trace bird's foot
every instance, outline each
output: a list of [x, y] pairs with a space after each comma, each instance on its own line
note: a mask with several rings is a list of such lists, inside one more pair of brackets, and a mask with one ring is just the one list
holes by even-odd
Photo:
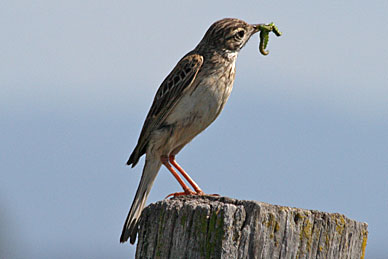
[[182, 192], [178, 192], [172, 193], [165, 197], [165, 199], [169, 198], [170, 197], [187, 196], [188, 195], [205, 196], [220, 197], [220, 195], [218, 194], [207, 194], [205, 193], [201, 190], [196, 192], [191, 190], [189, 190]]
[[189, 189], [182, 192], [178, 192], [172, 193], [165, 197], [165, 199], [170, 198], [168, 197], [173, 197], [189, 195], [207, 195], [201, 191], [197, 192], [193, 191], [190, 189]]

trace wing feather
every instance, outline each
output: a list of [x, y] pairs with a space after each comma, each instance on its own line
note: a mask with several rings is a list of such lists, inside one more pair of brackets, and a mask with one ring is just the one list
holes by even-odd
[[187, 91], [192, 85], [203, 63], [203, 56], [196, 54], [189, 54], [182, 58], [171, 72], [162, 83], [157, 92], [151, 107], [144, 123], [138, 142], [127, 163], [127, 165], [132, 165], [133, 168], [137, 163], [140, 157], [146, 152], [146, 148], [148, 143], [150, 134], [161, 125], [173, 108], [181, 98], [185, 91]]

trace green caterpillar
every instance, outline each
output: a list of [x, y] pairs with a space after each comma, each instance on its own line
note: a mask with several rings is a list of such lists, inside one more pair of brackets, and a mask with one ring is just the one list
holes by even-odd
[[269, 39], [269, 33], [272, 32], [278, 37], [282, 35], [282, 34], [274, 24], [275, 23], [271, 23], [269, 24], [261, 24], [257, 25], [257, 29], [260, 31], [259, 38], [260, 36], [259, 50], [262, 55], [268, 55], [269, 53], [270, 52], [265, 50], [267, 46]]

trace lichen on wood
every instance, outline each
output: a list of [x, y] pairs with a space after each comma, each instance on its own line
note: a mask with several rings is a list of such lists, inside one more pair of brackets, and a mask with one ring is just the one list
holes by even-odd
[[187, 196], [165, 200], [149, 205], [143, 212], [140, 223], [139, 234], [139, 240], [137, 245], [136, 258], [279, 258], [363, 258], [365, 254], [367, 235], [367, 224], [355, 221], [337, 213], [330, 213], [279, 206], [260, 202], [231, 199], [226, 197], [194, 196]]

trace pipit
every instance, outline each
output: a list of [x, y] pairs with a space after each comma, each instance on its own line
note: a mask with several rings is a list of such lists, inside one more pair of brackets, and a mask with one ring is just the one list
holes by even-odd
[[[238, 54], [253, 34], [260, 30], [260, 25], [251, 25], [239, 19], [226, 18], [212, 24], [198, 45], [181, 59], [162, 83], [158, 90], [144, 123], [138, 142], [127, 163], [133, 167], [137, 164], [141, 155], [146, 154], [145, 164], [140, 182], [133, 202], [123, 228], [120, 242], [125, 242], [130, 238], [131, 244], [135, 242], [138, 229], [138, 221], [156, 176], [162, 164], [172, 173], [184, 190], [171, 195], [204, 195], [204, 193], [185, 171], [175, 162], [175, 157], [183, 147], [197, 135], [208, 127], [219, 115], [228, 99], [231, 92], [235, 77], [235, 62]], [[174, 168], [184, 177], [194, 190], [187, 186]]]

